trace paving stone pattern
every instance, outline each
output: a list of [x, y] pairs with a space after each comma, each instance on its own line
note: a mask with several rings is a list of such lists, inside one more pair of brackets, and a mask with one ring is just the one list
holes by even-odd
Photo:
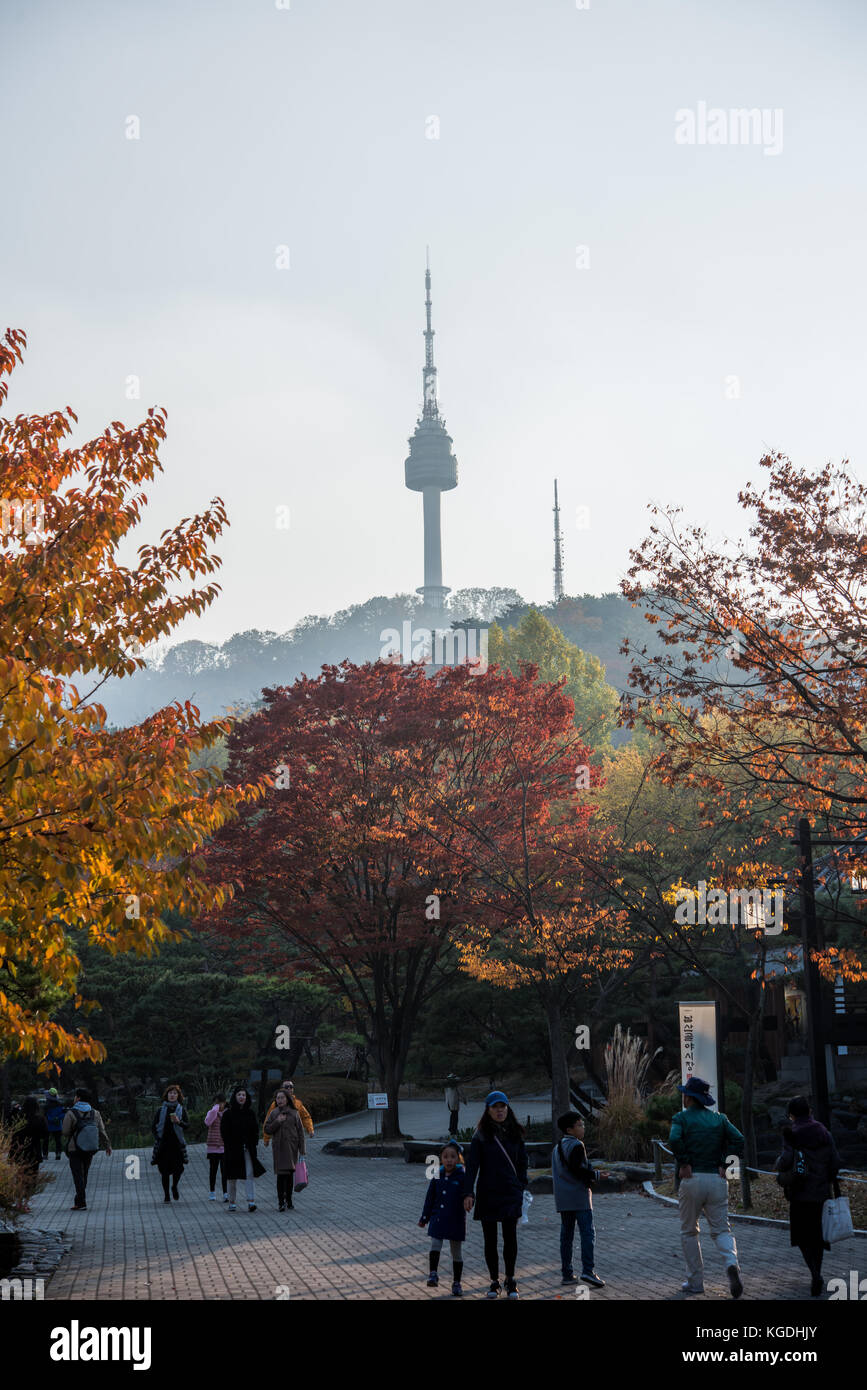
[[[426, 1188], [425, 1167], [391, 1159], [372, 1160], [323, 1155], [320, 1148], [335, 1133], [323, 1125], [308, 1145], [311, 1186], [295, 1197], [295, 1211], [278, 1214], [273, 1173], [257, 1181], [258, 1211], [248, 1214], [240, 1183], [238, 1212], [208, 1200], [205, 1146], [192, 1146], [178, 1201], [165, 1205], [158, 1173], [149, 1163], [150, 1150], [139, 1150], [141, 1177], [125, 1177], [124, 1153], [98, 1154], [92, 1163], [86, 1213], [70, 1212], [73, 1190], [67, 1160], [48, 1160], [43, 1168], [58, 1179], [34, 1200], [26, 1225], [64, 1231], [73, 1246], [45, 1288], [46, 1300], [168, 1299], [433, 1299], [450, 1297], [450, 1259], [447, 1245], [441, 1257], [442, 1282], [436, 1291], [426, 1288], [429, 1238], [417, 1225]], [[638, 1191], [596, 1199], [597, 1269], [608, 1285], [589, 1294], [589, 1300], [680, 1300], [684, 1274], [676, 1212]], [[807, 1271], [784, 1229], [734, 1223], [747, 1299], [809, 1299]], [[518, 1283], [522, 1299], [576, 1299], [575, 1290], [559, 1284], [559, 1222], [551, 1196], [536, 1195], [528, 1225], [519, 1227]], [[465, 1250], [464, 1297], [480, 1298], [488, 1286], [479, 1223], [469, 1220]], [[867, 1272], [867, 1240], [855, 1238], [836, 1244], [825, 1258], [824, 1277], [848, 1277], [850, 1269]], [[706, 1293], [689, 1301], [730, 1299], [721, 1261], [708, 1235], [703, 1237]], [[269, 1166], [271, 1153], [259, 1150]]]

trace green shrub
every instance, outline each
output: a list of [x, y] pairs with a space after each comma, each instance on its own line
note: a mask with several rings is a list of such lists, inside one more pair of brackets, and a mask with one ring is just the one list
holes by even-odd
[[42, 1190], [51, 1182], [55, 1181], [53, 1174], [39, 1172], [9, 1156], [9, 1147], [13, 1132], [20, 1126], [0, 1120], [0, 1222], [9, 1229], [14, 1228], [28, 1209], [29, 1199]]
[[682, 1109], [682, 1096], [678, 1093], [672, 1094], [658, 1091], [649, 1097], [646, 1107], [646, 1115], [649, 1120], [658, 1122], [671, 1121], [674, 1115]]

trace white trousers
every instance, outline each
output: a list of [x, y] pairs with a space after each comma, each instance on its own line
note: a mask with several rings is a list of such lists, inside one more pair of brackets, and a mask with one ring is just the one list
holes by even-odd
[[[245, 1148], [245, 1168], [246, 1174], [245, 1185], [248, 1204], [255, 1202], [255, 1185], [253, 1173], [253, 1164], [249, 1152]], [[238, 1180], [229, 1178], [227, 1182], [227, 1188], [230, 1204], [236, 1204], [237, 1184]]]
[[717, 1173], [694, 1173], [693, 1177], [680, 1181], [678, 1193], [682, 1247], [687, 1268], [688, 1283], [698, 1289], [703, 1283], [703, 1263], [699, 1238], [699, 1218], [703, 1213], [708, 1221], [711, 1235], [718, 1249], [723, 1256], [727, 1267], [738, 1265], [737, 1251], [728, 1216], [728, 1182]]

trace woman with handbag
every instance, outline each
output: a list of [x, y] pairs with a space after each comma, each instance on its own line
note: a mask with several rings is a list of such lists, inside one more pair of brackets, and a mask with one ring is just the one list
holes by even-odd
[[257, 1152], [259, 1133], [258, 1123], [247, 1088], [241, 1085], [232, 1092], [229, 1104], [220, 1117], [220, 1131], [224, 1146], [224, 1169], [227, 1180], [229, 1200], [229, 1211], [236, 1211], [237, 1182], [245, 1179], [249, 1213], [256, 1210], [255, 1195], [255, 1178], [263, 1175], [266, 1170], [258, 1158]]
[[264, 1127], [266, 1134], [270, 1136], [277, 1184], [278, 1208], [280, 1212], [293, 1209], [292, 1194], [296, 1167], [306, 1151], [305, 1135], [300, 1116], [288, 1090], [280, 1088], [275, 1094], [273, 1107], [266, 1118]]
[[517, 1226], [523, 1211], [528, 1165], [523, 1129], [518, 1122], [503, 1092], [493, 1091], [486, 1098], [484, 1111], [471, 1143], [466, 1168], [464, 1208], [468, 1212], [475, 1207], [474, 1219], [482, 1222], [485, 1259], [491, 1278], [487, 1298], [495, 1298], [500, 1294], [497, 1226], [502, 1226], [506, 1296], [511, 1299], [518, 1299], [515, 1269], [517, 1258]]
[[823, 1239], [822, 1220], [823, 1205], [831, 1196], [831, 1187], [842, 1164], [832, 1136], [824, 1125], [814, 1119], [807, 1099], [799, 1095], [790, 1102], [788, 1112], [791, 1125], [782, 1129], [783, 1150], [776, 1162], [777, 1180], [790, 1204], [790, 1245], [799, 1247], [811, 1274], [811, 1295], [818, 1298], [823, 1289], [821, 1270], [824, 1250], [830, 1249], [830, 1244]]
[[187, 1144], [183, 1134], [189, 1123], [184, 1104], [184, 1094], [180, 1087], [173, 1084], [164, 1090], [162, 1104], [153, 1119], [154, 1150], [150, 1162], [156, 1164], [163, 1182], [163, 1201], [170, 1203], [169, 1182], [172, 1186], [172, 1195], [177, 1203], [181, 1195], [178, 1188], [187, 1158]]

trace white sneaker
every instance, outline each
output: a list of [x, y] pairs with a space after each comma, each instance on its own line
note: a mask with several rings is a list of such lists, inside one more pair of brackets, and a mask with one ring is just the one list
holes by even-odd
[[235, 1203], [230, 1203], [229, 1206], [229, 1210], [232, 1211], [236, 1211], [237, 1207]]
[[212, 1201], [216, 1201], [216, 1194], [212, 1191], [209, 1195], [209, 1199]]

